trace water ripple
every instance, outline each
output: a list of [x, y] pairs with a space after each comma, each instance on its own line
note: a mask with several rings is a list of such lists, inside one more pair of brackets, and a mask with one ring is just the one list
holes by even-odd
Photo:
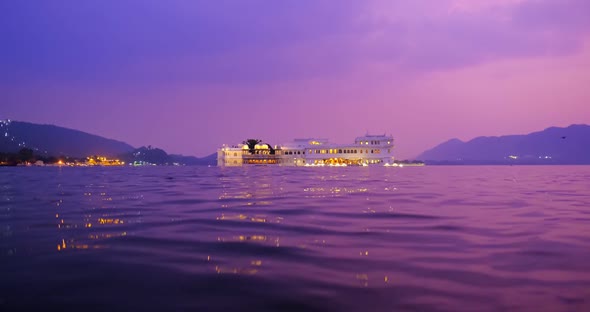
[[349, 168], [301, 168], [257, 167], [231, 168], [172, 167], [115, 168], [0, 168], [0, 310], [46, 310], [48, 306], [69, 310], [160, 311], [165, 310], [254, 311], [590, 311], [590, 210], [590, 167], [499, 166], [495, 167]]

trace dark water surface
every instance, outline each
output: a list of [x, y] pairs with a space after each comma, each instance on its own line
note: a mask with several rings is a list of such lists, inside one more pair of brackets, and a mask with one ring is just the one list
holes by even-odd
[[348, 168], [293, 168], [265, 167], [231, 168], [167, 167], [121, 168], [0, 168], [0, 311], [38, 310], [85, 311], [520, 311], [590, 311], [590, 166], [468, 166], [464, 167]]

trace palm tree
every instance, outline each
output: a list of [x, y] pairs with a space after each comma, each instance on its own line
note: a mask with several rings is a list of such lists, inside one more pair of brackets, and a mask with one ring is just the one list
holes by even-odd
[[275, 149], [272, 147], [273, 146], [267, 143], [264, 143], [269, 149], [270, 156], [271, 155], [275, 155]]
[[241, 142], [244, 144], [248, 146], [250, 154], [254, 154], [255, 150], [255, 146], [262, 141], [258, 139], [248, 139], [248, 140]]
[[20, 161], [24, 163], [29, 162], [33, 162], [35, 161], [34, 154], [33, 150], [29, 148], [21, 148], [18, 153]]

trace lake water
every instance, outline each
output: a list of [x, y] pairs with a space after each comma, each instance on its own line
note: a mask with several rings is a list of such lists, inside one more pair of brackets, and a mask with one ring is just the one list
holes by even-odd
[[187, 310], [206, 311], [590, 311], [590, 166], [428, 166], [397, 168], [376, 167], [318, 168], [254, 167], [235, 168], [195, 167], [87, 168], [50, 167], [0, 168], [0, 311], [183, 311]]

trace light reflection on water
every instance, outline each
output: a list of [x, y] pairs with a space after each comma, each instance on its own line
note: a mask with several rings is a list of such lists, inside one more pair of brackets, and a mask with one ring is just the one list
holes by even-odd
[[271, 311], [278, 310], [388, 311], [393, 310], [438, 311], [555, 310], [590, 311], [590, 167], [495, 167], [325, 168], [285, 168], [261, 167], [239, 168], [0, 168], [0, 276], [0, 309], [33, 309], [56, 305], [71, 310], [95, 304], [97, 310], [182, 310], [186, 309]]

